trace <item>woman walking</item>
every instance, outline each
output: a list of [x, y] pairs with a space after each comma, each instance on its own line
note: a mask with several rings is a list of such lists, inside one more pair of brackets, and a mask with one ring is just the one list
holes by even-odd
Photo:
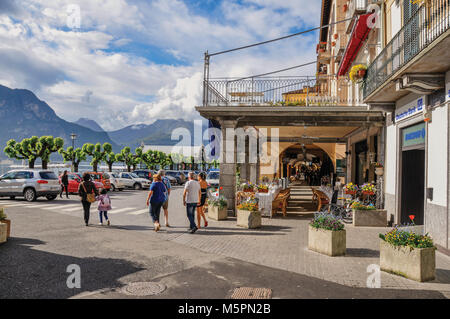
[[198, 181], [200, 185], [201, 190], [201, 194], [200, 203], [197, 207], [197, 220], [198, 228], [201, 228], [201, 217], [203, 217], [204, 222], [205, 226], [203, 227], [207, 227], [208, 225], [205, 214], [206, 207], [205, 204], [207, 196], [207, 189], [208, 185], [206, 181], [206, 174], [202, 171], [198, 176]]
[[66, 169], [61, 176], [60, 181], [61, 179], [61, 185], [60, 198], [62, 198], [62, 195], [65, 189], [66, 194], [66, 198], [69, 198], [68, 189], [68, 183], [69, 185], [68, 177], [68, 173]]
[[84, 219], [86, 226], [89, 226], [90, 210], [91, 204], [96, 201], [96, 196], [99, 195], [94, 183], [91, 181], [91, 177], [89, 173], [84, 173], [82, 177], [83, 181], [79, 186], [78, 191], [79, 196], [80, 196], [84, 212]]
[[99, 225], [103, 225], [103, 217], [104, 217], [106, 221], [108, 226], [110, 226], [110, 221], [108, 217], [107, 212], [111, 210], [112, 209], [111, 204], [111, 200], [109, 196], [106, 189], [103, 189], [101, 193], [102, 194], [97, 197], [97, 199], [99, 202], [98, 206], [99, 216], [100, 221]]
[[161, 175], [157, 174], [153, 177], [153, 182], [150, 189], [147, 200], [147, 206], [149, 206], [149, 212], [152, 218], [154, 225], [154, 229], [156, 232], [160, 230], [160, 225], [159, 221], [161, 208], [166, 200], [167, 196], [166, 191], [166, 186], [162, 183], [162, 179]]

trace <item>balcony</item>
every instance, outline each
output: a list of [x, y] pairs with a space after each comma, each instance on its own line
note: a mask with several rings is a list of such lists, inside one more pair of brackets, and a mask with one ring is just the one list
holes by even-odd
[[329, 64], [331, 59], [331, 53], [329, 48], [327, 44], [327, 42], [322, 42], [317, 45], [317, 46], [318, 62], [324, 64]]
[[[363, 0], [349, 0], [347, 6], [348, 6], [345, 17], [347, 19], [349, 19], [357, 15], [361, 14], [366, 13], [367, 7], [370, 3], [374, 2], [375, 1]], [[351, 33], [356, 19], [352, 19], [345, 22], [345, 29], [347, 34]]]
[[334, 51], [335, 61], [336, 63], [340, 63], [341, 60], [344, 54], [346, 47], [346, 36], [343, 34], [341, 34], [335, 41]]
[[[394, 101], [409, 93], [404, 88], [408, 86], [409, 79], [408, 74], [420, 74], [429, 77], [433, 74], [441, 74], [450, 68], [450, 53], [448, 49], [450, 45], [450, 0], [429, 0], [427, 5], [420, 6], [414, 15], [406, 22], [402, 28], [392, 39], [370, 65], [368, 69], [363, 92], [364, 100], [368, 102], [389, 102]], [[429, 83], [423, 88], [424, 92], [434, 85]], [[420, 92], [421, 88], [416, 86], [416, 92]], [[415, 92], [411, 86], [409, 90]], [[423, 82], [423, 79], [415, 83]]]
[[261, 106], [274, 107], [297, 106], [362, 106], [362, 100], [355, 98], [358, 88], [346, 81], [338, 80], [334, 76], [330, 76], [323, 74], [320, 78], [326, 82], [319, 85], [319, 80], [314, 77], [259, 77], [235, 79], [231, 78], [213, 79], [209, 79], [205, 80], [204, 93], [204, 101], [203, 106], [216, 107], [239, 106]]

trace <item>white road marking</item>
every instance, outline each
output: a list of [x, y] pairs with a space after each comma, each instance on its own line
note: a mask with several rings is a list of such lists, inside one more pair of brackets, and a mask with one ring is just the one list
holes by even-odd
[[110, 210], [112, 211], [108, 211], [108, 214], [117, 214], [122, 212], [131, 211], [129, 210], [134, 210], [137, 208], [131, 207], [126, 207], [128, 208], [114, 209]]
[[144, 214], [149, 212], [149, 209], [147, 208], [145, 209], [140, 210], [133, 212], [126, 214], [128, 215], [137, 215]]
[[83, 210], [83, 208], [81, 204], [80, 204], [78, 205], [77, 206], [77, 207], [67, 209], [63, 209], [62, 211], [69, 212], [80, 210]]
[[0, 204], [1, 205], [9, 207], [15, 207], [28, 206], [31, 204], [27, 203], [4, 203]]
[[53, 207], [56, 205], [54, 204], [41, 204], [39, 205], [27, 205], [27, 208], [34, 208], [47, 209], [51, 207]]
[[67, 204], [65, 205], [58, 205], [51, 207], [47, 208], [50, 209], [60, 209], [69, 208], [80, 207], [80, 204]]

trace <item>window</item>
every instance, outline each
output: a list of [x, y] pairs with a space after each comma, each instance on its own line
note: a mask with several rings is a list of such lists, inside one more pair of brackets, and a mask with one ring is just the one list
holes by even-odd
[[34, 176], [33, 172], [25, 171], [20, 171], [15, 173], [14, 179], [32, 179]]
[[58, 179], [57, 175], [53, 172], [49, 171], [45, 171], [43, 172], [39, 172], [40, 175], [42, 179], [49, 180], [58, 180]]
[[2, 176], [1, 175], [1, 179], [10, 180], [14, 178], [15, 174], [15, 172], [10, 172], [8, 173], [7, 173]]

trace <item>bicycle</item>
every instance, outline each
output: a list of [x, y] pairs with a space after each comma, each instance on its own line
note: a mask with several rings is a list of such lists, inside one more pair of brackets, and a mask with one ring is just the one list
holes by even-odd
[[321, 210], [321, 212], [324, 212], [332, 214], [333, 216], [342, 220], [343, 222], [348, 223], [352, 223], [353, 219], [352, 209], [350, 205], [351, 201], [353, 201], [346, 198], [339, 198], [341, 199], [345, 199], [347, 203], [342, 206], [336, 204], [338, 198], [337, 197], [337, 191], [334, 191], [332, 198], [329, 204], [324, 205]]

